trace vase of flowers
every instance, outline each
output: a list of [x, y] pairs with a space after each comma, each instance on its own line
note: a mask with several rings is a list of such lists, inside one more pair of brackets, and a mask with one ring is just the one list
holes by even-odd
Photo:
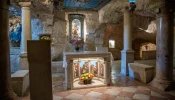
[[78, 45], [75, 46], [75, 51], [79, 51], [79, 49], [80, 49]]
[[92, 80], [94, 76], [92, 73], [85, 73], [80, 76], [80, 81], [84, 83], [85, 84], [91, 84]]
[[72, 45], [75, 46], [75, 51], [78, 51], [84, 48], [83, 47], [84, 42], [83, 38], [76, 36], [74, 36], [71, 41]]

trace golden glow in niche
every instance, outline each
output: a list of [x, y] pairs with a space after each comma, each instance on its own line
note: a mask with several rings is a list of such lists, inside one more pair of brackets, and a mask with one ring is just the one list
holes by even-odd
[[115, 48], [115, 40], [109, 40], [109, 48]]

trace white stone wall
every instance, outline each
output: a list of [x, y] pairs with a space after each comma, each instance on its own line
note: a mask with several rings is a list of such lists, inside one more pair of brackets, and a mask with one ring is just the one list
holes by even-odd
[[85, 31], [85, 35], [84, 33], [86, 40], [86, 50], [91, 51], [95, 50], [95, 40], [96, 34], [95, 36], [97, 29], [98, 29], [100, 25], [99, 20], [99, 16], [98, 12], [94, 12], [96, 11], [90, 13], [86, 13], [85, 16], [85, 29], [86, 27]]
[[32, 40], [38, 40], [39, 38], [39, 34], [43, 34], [44, 32], [44, 27], [41, 20], [39, 19], [33, 19], [35, 18], [31, 19], [31, 23], [32, 35]]
[[128, 0], [111, 0], [109, 3], [100, 10], [99, 11], [99, 17], [100, 15], [99, 20], [99, 22], [102, 23], [120, 23], [122, 20], [123, 13], [122, 12], [123, 8], [128, 4]]
[[58, 60], [62, 60], [62, 54], [66, 47], [67, 36], [66, 38], [67, 28], [66, 29], [67, 24], [67, 21], [65, 19], [65, 12], [57, 10], [54, 11], [53, 25], [52, 29], [52, 33], [51, 38], [52, 36], [52, 60], [56, 61]]
[[[110, 2], [101, 9], [99, 11], [99, 17], [100, 15], [99, 19], [100, 23], [115, 23], [117, 24], [123, 22], [122, 19], [123, 21], [123, 12], [125, 7], [129, 5], [129, 0], [111, 0]], [[154, 10], [149, 10], [152, 9], [153, 9], [160, 6], [162, 1], [164, 0], [136, 0], [136, 8], [133, 14], [135, 14], [143, 16], [151, 17], [155, 17], [155, 15]]]
[[86, 28], [85, 26], [87, 34], [91, 33], [95, 33], [95, 32], [99, 27], [100, 25], [99, 20], [99, 16], [98, 12], [94, 12], [96, 11], [89, 13], [85, 13], [85, 14]]

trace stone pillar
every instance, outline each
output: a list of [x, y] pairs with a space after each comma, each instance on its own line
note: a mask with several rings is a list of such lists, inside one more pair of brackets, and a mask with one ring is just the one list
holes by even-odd
[[91, 70], [91, 60], [89, 58], [88, 63], [88, 71], [90, 74]]
[[82, 76], [81, 75], [80, 62], [82, 62], [78, 60], [78, 77]]
[[105, 85], [107, 82], [107, 78], [106, 80], [107, 76], [106, 73], [107, 75], [107, 64], [105, 59], [104, 61], [104, 73]]
[[107, 86], [111, 85], [111, 63], [108, 59], [106, 62], [105, 60], [106, 64], [106, 67], [105, 65], [106, 69], [105, 72], [106, 76], [105, 74], [106, 77], [105, 79], [106, 81], [105, 82]]
[[67, 62], [67, 67], [65, 69], [65, 80], [66, 86], [66, 90], [69, 90], [73, 88], [73, 66], [72, 68], [73, 64], [73, 60], [68, 59], [66, 60]]
[[156, 46], [157, 50], [156, 59], [156, 75], [152, 82], [151, 81], [150, 85], [164, 91], [172, 89], [173, 85], [173, 34], [173, 22], [174, 14], [173, 10], [169, 8], [170, 6], [169, 4], [165, 2], [159, 9], [160, 10], [157, 15], [157, 27]]
[[98, 79], [100, 76], [100, 60], [97, 61], [98, 71]]
[[1, 19], [0, 30], [0, 48], [1, 46], [0, 53], [0, 100], [14, 100], [13, 95], [11, 83], [11, 78], [10, 74], [11, 76], [10, 69], [10, 56], [9, 35], [8, 36], [9, 32], [8, 29], [9, 25], [8, 22], [9, 14], [8, 16], [9, 12], [9, 2], [10, 4], [9, 0], [0, 0], [0, 16], [1, 14], [0, 19]]
[[28, 69], [27, 53], [27, 40], [31, 40], [32, 39], [31, 36], [32, 38], [31, 33], [31, 12], [30, 10], [31, 2], [19, 2], [19, 4], [22, 8], [21, 7], [22, 13], [22, 28], [21, 43], [20, 48], [21, 52], [20, 59], [20, 69], [24, 70]]
[[128, 63], [133, 63], [134, 61], [134, 51], [132, 49], [132, 31], [131, 20], [131, 16], [130, 18], [131, 13], [128, 8], [125, 8], [124, 13], [124, 48], [121, 52], [121, 57], [122, 55], [121, 60], [121, 74], [126, 75], [128, 76], [129, 74], [128, 67]]
[[105, 78], [105, 69], [106, 67], [105, 60], [102, 65], [104, 69], [103, 70], [103, 74], [102, 78], [106, 79]]
[[70, 67], [69, 65], [70, 69], [70, 76], [71, 74], [70, 79], [70, 83], [71, 81], [70, 86], [72, 90], [74, 85], [73, 86], [74, 83], [74, 79], [73, 74], [74, 70], [72, 66], [73, 66], [73, 60], [70, 61]]

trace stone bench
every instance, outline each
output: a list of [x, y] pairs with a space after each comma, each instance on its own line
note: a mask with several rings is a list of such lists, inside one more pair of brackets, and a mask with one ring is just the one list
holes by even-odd
[[129, 75], [130, 77], [140, 81], [144, 83], [149, 83], [154, 77], [154, 70], [155, 70], [154, 66], [144, 65], [146, 64], [134, 63], [130, 63], [128, 64], [129, 70]]
[[12, 74], [11, 75], [12, 87], [14, 92], [19, 96], [24, 96], [27, 91], [29, 87], [29, 70], [18, 70], [18, 71]]

